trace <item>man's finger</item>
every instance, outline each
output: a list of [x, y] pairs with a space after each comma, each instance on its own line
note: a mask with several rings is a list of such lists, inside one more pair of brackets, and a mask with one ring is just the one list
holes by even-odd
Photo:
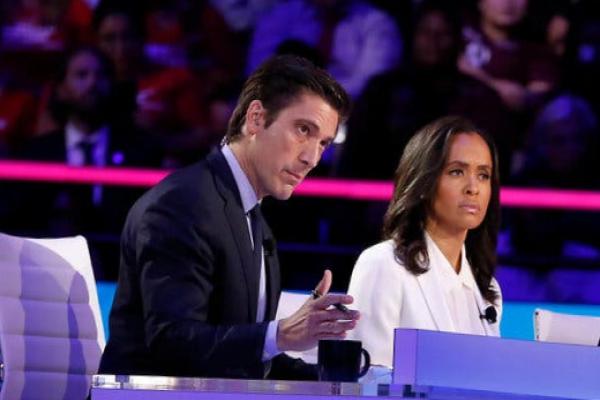
[[327, 294], [328, 293], [332, 283], [332, 274], [330, 270], [326, 269], [321, 280], [317, 285], [315, 289], [315, 291], [319, 296], [323, 296]]
[[315, 306], [319, 308], [326, 308], [334, 304], [339, 303], [348, 305], [353, 303], [353, 297], [349, 295], [345, 294], [341, 294], [328, 294], [319, 298], [315, 302]]

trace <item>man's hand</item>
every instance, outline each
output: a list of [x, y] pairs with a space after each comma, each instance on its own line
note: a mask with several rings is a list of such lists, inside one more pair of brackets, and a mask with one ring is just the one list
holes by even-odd
[[331, 270], [325, 270], [323, 277], [315, 289], [315, 293], [321, 294], [321, 297], [308, 299], [296, 312], [289, 317], [281, 320], [278, 325], [277, 338], [277, 347], [282, 351], [302, 351], [315, 347], [320, 339], [344, 339], [347, 331], [353, 329], [360, 316], [359, 312], [355, 310], [350, 310], [346, 312], [336, 309], [333, 305], [337, 303], [346, 304], [351, 304], [353, 300], [352, 296], [341, 294], [328, 294], [332, 280]]

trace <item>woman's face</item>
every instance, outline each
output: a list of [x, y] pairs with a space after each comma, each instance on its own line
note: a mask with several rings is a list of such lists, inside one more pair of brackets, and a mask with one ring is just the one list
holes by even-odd
[[485, 217], [490, 199], [492, 190], [491, 185], [493, 173], [493, 165], [490, 150], [484, 139], [476, 132], [455, 134], [450, 140], [450, 147], [448, 157], [442, 169], [426, 223], [427, 230], [431, 233], [439, 233], [445, 236], [465, 234], [469, 230], [478, 227]]
[[456, 46], [456, 39], [453, 33], [452, 27], [446, 16], [441, 11], [433, 10], [424, 15], [418, 22], [415, 31], [413, 42], [413, 55], [416, 63], [423, 66], [432, 67], [456, 62], [454, 59], [454, 50]]

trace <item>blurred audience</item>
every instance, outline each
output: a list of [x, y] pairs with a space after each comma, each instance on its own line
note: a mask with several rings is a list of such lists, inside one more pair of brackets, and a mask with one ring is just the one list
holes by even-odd
[[[158, 166], [162, 157], [159, 149], [153, 147], [148, 139], [137, 135], [135, 129], [114, 114], [114, 79], [110, 62], [100, 51], [90, 47], [75, 49], [67, 55], [50, 106], [54, 116], [62, 128], [34, 138], [12, 157], [31, 160], [59, 162], [74, 166]], [[136, 189], [91, 185], [24, 184], [5, 185], [5, 199], [10, 205], [4, 208], [8, 213], [2, 216], [4, 229], [20, 234], [47, 236], [57, 236], [85, 234], [91, 242], [92, 252], [97, 251], [97, 271], [100, 276], [115, 277], [117, 261], [113, 253], [102, 253], [96, 244], [96, 240], [103, 243], [119, 232], [127, 212], [140, 192]]]
[[[411, 58], [406, 66], [380, 75], [371, 80], [362, 96], [358, 99], [348, 124], [348, 131], [336, 172], [339, 176], [369, 179], [391, 179], [406, 143], [416, 130], [439, 117], [452, 113], [467, 116], [480, 123], [481, 110], [478, 106], [483, 103], [474, 99], [485, 98], [490, 99], [484, 104], [491, 105], [496, 98], [492, 91], [478, 81], [463, 74], [456, 68], [456, 61], [460, 46], [460, 28], [458, 17], [450, 6], [442, 2], [430, 1], [422, 4], [416, 13], [413, 39], [409, 46]], [[496, 100], [496, 107], [486, 114], [488, 119], [481, 121], [482, 126], [501, 126], [501, 115], [493, 115], [500, 105]]]
[[[492, 132], [498, 144], [503, 172], [505, 176], [512, 167], [514, 151], [523, 146], [524, 134], [536, 108], [542, 105], [546, 98], [557, 86], [559, 77], [558, 65], [549, 50], [541, 45], [528, 41], [524, 34], [524, 23], [528, 8], [528, 0], [477, 0], [477, 17], [474, 23], [468, 24], [463, 28], [464, 50], [458, 61], [459, 69], [464, 73], [480, 81], [495, 91], [501, 100], [504, 107], [506, 125], [503, 132]], [[486, 105], [486, 109], [493, 110], [492, 105]]]
[[[582, 98], [567, 93], [555, 98], [542, 109], [535, 121], [526, 151], [524, 164], [514, 180], [517, 184], [529, 187], [539, 187], [573, 189], [600, 189], [600, 177], [597, 172], [600, 166], [599, 155], [600, 133], [598, 119], [590, 105]], [[512, 237], [516, 250], [523, 254], [562, 255], [566, 241], [581, 242], [600, 246], [600, 216], [573, 211], [552, 210], [548, 211], [517, 209], [511, 211]]]
[[365, 1], [357, 0], [290, 0], [277, 3], [273, 8], [261, 15], [256, 24], [249, 50], [247, 74], [254, 70], [262, 61], [277, 52], [278, 48], [288, 41], [298, 41], [310, 46], [317, 50], [321, 60], [312, 60], [323, 64], [354, 98], [358, 97], [369, 79], [373, 76], [399, 65], [402, 58], [402, 39], [396, 23], [388, 14]]
[[41, 50], [58, 50], [63, 49], [73, 44], [78, 44], [89, 42], [91, 38], [91, 20], [92, 6], [85, 0], [15, 0], [5, 4], [1, 7], [6, 19], [2, 34], [5, 44], [14, 48], [33, 48]]
[[135, 122], [138, 126], [162, 141], [166, 151], [165, 166], [181, 166], [194, 161], [209, 151], [211, 146], [218, 142], [218, 138], [211, 136], [212, 132], [204, 127], [208, 118], [206, 108], [202, 98], [202, 89], [199, 81], [188, 67], [168, 67], [154, 63], [146, 55], [144, 48], [144, 23], [134, 9], [111, 1], [101, 2], [95, 11], [94, 25], [99, 47], [105, 52], [115, 65], [119, 108], [126, 113], [133, 113]]

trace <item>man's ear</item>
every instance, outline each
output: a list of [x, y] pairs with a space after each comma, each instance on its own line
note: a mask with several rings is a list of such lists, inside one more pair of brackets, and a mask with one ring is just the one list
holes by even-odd
[[262, 104], [261, 100], [252, 100], [248, 107], [245, 118], [246, 132], [251, 135], [256, 134], [259, 130], [263, 128], [265, 123], [265, 117], [266, 111]]

